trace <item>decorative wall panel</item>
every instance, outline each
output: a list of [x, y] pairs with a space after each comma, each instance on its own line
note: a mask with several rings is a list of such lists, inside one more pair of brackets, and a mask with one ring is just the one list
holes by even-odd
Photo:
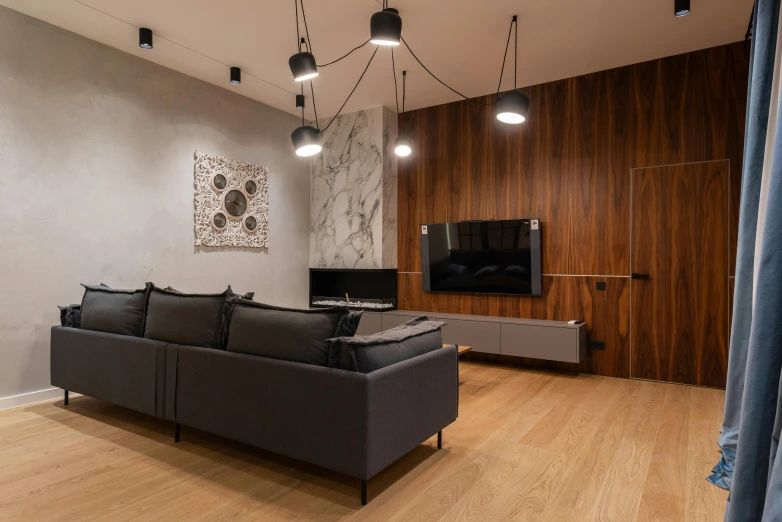
[[268, 248], [269, 208], [268, 168], [214, 155], [196, 152], [194, 172], [194, 204], [195, 246]]

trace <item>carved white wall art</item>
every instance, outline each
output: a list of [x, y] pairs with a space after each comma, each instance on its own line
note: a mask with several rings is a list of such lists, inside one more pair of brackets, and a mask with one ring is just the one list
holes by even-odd
[[268, 248], [269, 199], [268, 188], [268, 168], [196, 151], [194, 173], [194, 208], [195, 246]]

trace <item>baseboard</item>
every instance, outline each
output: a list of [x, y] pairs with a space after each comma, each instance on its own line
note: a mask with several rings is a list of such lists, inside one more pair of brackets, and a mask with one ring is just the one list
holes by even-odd
[[28, 405], [63, 397], [63, 390], [59, 388], [50, 388], [2, 398], [0, 398], [0, 411], [11, 408]]

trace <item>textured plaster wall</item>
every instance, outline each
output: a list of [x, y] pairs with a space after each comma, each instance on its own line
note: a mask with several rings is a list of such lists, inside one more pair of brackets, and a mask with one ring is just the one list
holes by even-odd
[[[0, 6], [0, 398], [49, 388], [49, 330], [58, 320], [57, 305], [79, 302], [83, 293], [78, 283], [105, 283], [115, 287], [138, 287], [148, 280], [187, 291], [220, 292], [230, 283], [236, 291], [255, 291], [257, 300], [281, 305], [306, 306], [308, 290], [309, 202], [310, 164], [294, 155], [289, 138], [298, 118], [249, 99], [116, 50]], [[270, 168], [270, 249], [211, 249], [194, 247], [193, 208], [193, 154], [195, 150], [222, 155]]]

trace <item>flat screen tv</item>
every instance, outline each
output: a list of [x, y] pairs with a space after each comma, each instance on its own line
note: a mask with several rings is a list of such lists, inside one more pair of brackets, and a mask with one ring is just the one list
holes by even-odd
[[537, 217], [511, 220], [469, 221], [450, 223], [427, 224], [421, 226], [421, 241], [423, 285], [425, 291], [443, 292], [509, 294], [541, 296], [541, 286], [540, 221]]

